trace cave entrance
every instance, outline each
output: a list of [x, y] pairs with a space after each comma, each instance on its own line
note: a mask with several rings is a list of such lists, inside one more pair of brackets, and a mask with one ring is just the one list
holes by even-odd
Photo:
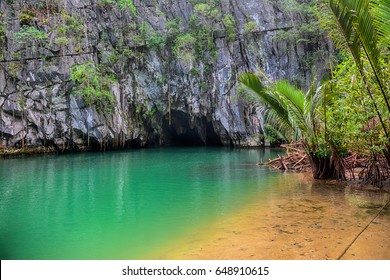
[[204, 143], [196, 133], [197, 132], [192, 131], [188, 131], [183, 134], [177, 134], [174, 128], [171, 128], [169, 140], [169, 145], [172, 146], [202, 146], [206, 145]]
[[204, 121], [201, 121], [205, 124], [206, 130], [206, 146], [223, 146], [223, 144], [220, 137], [215, 131], [213, 124], [204, 117], [201, 119]]
[[189, 114], [179, 111], [172, 111], [171, 116], [172, 122], [170, 126], [167, 120], [164, 126], [166, 144], [170, 146], [223, 146], [220, 137], [216, 133], [211, 122], [207, 121], [207, 117], [198, 118], [193, 125], [190, 125], [191, 121]]

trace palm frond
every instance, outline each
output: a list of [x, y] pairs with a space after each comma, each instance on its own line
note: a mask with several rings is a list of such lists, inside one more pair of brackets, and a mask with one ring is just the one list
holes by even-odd
[[272, 110], [274, 110], [278, 117], [287, 125], [291, 127], [291, 123], [289, 122], [288, 113], [282, 101], [278, 99], [278, 96], [271, 94], [267, 87], [265, 87], [258, 76], [252, 73], [245, 72], [240, 74], [239, 78], [240, 82], [260, 98], [262, 102], [266, 103]]
[[306, 94], [301, 90], [286, 81], [282, 80], [273, 83], [269, 81], [270, 84], [265, 87], [258, 76], [252, 73], [241, 73], [240, 80], [242, 84], [258, 96], [263, 103], [267, 104], [269, 110], [265, 110], [265, 124], [275, 129], [288, 140], [302, 140], [306, 146], [311, 145], [316, 142], [316, 137], [319, 127], [315, 126], [316, 122], [316, 109], [313, 103], [316, 99], [316, 91], [313, 89], [310, 93]]
[[289, 123], [287, 123], [278, 116], [274, 110], [268, 110], [265, 115], [264, 119], [265, 123], [268, 127], [271, 127], [281, 135], [283, 136], [282, 139], [287, 140], [295, 140], [299, 139], [299, 135], [292, 128]]
[[300, 134], [305, 135], [307, 134], [307, 125], [305, 121], [304, 112], [304, 93], [286, 81], [281, 80], [274, 83], [272, 87], [274, 94], [278, 96], [278, 97], [283, 103], [289, 114], [289, 118], [290, 122], [295, 129], [300, 131]]
[[345, 41], [345, 45], [350, 51], [356, 62], [360, 68], [364, 68], [361, 60], [361, 50], [360, 41], [357, 33], [354, 27], [355, 10], [351, 9], [345, 2], [350, 2], [352, 1], [340, 0], [330, 0], [329, 3], [332, 12], [336, 20], [337, 25], [341, 34]]
[[[370, 8], [370, 0], [329, 0], [330, 7], [335, 17], [340, 30], [343, 35], [358, 67], [363, 79], [367, 80], [362, 60], [361, 50], [363, 50], [368, 59], [375, 76], [378, 85], [380, 89], [388, 111], [390, 113], [390, 105], [388, 93], [385, 89], [386, 82], [383, 77], [384, 77], [380, 63], [381, 57], [381, 53], [378, 40], [376, 22], [372, 14], [374, 12]], [[389, 15], [383, 15], [388, 9], [381, 9], [382, 13], [382, 19], [386, 19]], [[370, 91], [368, 82], [365, 82], [367, 86], [367, 90]], [[382, 2], [378, 1], [378, 5], [381, 6]], [[388, 0], [383, 2], [386, 4]], [[369, 92], [371, 98], [372, 93]], [[382, 7], [387, 7], [387, 4]]]
[[279, 80], [274, 84], [273, 88], [278, 92], [279, 96], [289, 102], [290, 105], [295, 107], [297, 111], [301, 114], [303, 114], [304, 102], [304, 96], [301, 90], [298, 89], [294, 86], [288, 82], [284, 80]]
[[[265, 136], [270, 140], [283, 140], [287, 141], [291, 138], [289, 134], [285, 134], [285, 131], [284, 131], [277, 129], [271, 125], [266, 123], [263, 128]], [[292, 132], [289, 129], [288, 133]]]
[[372, 1], [371, 2], [371, 7], [373, 11], [374, 19], [377, 30], [378, 37], [380, 44], [386, 47], [390, 47], [390, 0], [374, 0]]
[[373, 17], [370, 12], [369, 6], [370, 0], [363, 0], [353, 1], [349, 0], [345, 2], [350, 2], [354, 4], [350, 7], [354, 14], [353, 20], [355, 29], [360, 40], [364, 50], [372, 65], [374, 71], [380, 75], [380, 58], [381, 54], [378, 47], [378, 43], [377, 32]]

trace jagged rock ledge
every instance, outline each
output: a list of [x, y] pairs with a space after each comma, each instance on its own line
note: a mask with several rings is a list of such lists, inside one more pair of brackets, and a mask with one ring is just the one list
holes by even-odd
[[1, 149], [0, 147], [0, 157], [4, 158], [8, 158], [22, 156], [34, 155], [55, 153], [56, 152], [54, 148], [38, 147], [25, 147], [27, 148], [22, 148], [18, 149], [14, 148], [8, 149]]

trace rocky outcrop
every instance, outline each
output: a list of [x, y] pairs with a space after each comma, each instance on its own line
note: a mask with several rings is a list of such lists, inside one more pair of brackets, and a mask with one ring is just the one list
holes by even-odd
[[[192, 1], [184, 0], [61, 0], [5, 1], [0, 2], [0, 107], [0, 147], [41, 146], [51, 146], [61, 151], [73, 150], [136, 147], [152, 145], [230, 145], [253, 146], [262, 145], [262, 116], [240, 96], [237, 84], [237, 74], [246, 70], [256, 71], [260, 67], [271, 79], [285, 78], [310, 81], [310, 68], [306, 63], [309, 56], [321, 49], [325, 54], [329, 46], [325, 41], [318, 39], [309, 43], [278, 38], [279, 31], [288, 32], [309, 19], [301, 15], [283, 10], [283, 1], [235, 0]], [[316, 57], [310, 64], [323, 65], [323, 58]], [[109, 96], [101, 94], [108, 91]]]

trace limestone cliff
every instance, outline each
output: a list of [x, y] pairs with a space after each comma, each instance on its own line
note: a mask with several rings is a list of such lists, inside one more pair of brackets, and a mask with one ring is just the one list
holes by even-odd
[[0, 0], [0, 147], [32, 146], [54, 146], [58, 151], [156, 145], [232, 145], [253, 146], [261, 144], [262, 116], [239, 96], [237, 88], [237, 74], [245, 70], [255, 71], [259, 68], [273, 79], [286, 78], [303, 81], [310, 80], [310, 65], [317, 65], [320, 70], [327, 57], [311, 55], [320, 51], [327, 52], [328, 44], [320, 38], [311, 38], [310, 41], [285, 39], [280, 36], [280, 31], [288, 33], [309, 20], [297, 12], [285, 12], [286, 1], [252, 0], [77, 0]]

